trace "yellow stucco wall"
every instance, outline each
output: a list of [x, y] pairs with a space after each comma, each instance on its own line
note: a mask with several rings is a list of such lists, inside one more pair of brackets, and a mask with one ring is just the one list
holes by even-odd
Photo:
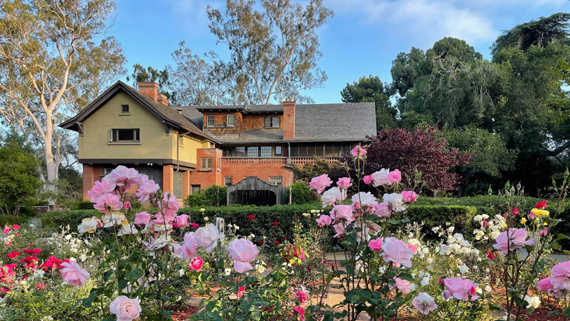
[[[79, 137], [79, 159], [177, 159], [177, 150], [176, 146], [178, 137], [177, 131], [173, 131], [167, 136], [161, 120], [126, 93], [120, 92], [84, 121], [84, 135]], [[196, 149], [209, 146], [209, 141], [190, 133], [190, 137], [183, 137], [184, 141], [179, 151], [180, 161], [196, 164]], [[140, 143], [109, 143], [109, 129], [135, 129], [140, 128]], [[129, 105], [129, 116], [121, 115], [121, 107], [124, 103]]]

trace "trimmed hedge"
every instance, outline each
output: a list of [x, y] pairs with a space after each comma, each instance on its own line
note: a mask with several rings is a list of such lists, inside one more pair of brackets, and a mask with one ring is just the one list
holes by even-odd
[[13, 224], [24, 225], [29, 219], [29, 217], [23, 216], [4, 215], [0, 215], [0, 228], [2, 228], [6, 225], [15, 225]]
[[85, 217], [86, 218], [95, 216], [100, 217], [103, 215], [97, 210], [91, 209], [93, 210], [79, 210], [57, 211], [51, 211], [41, 215], [40, 216], [42, 223], [43, 228], [53, 228], [64, 227], [69, 225], [71, 231], [77, 231], [77, 227]]

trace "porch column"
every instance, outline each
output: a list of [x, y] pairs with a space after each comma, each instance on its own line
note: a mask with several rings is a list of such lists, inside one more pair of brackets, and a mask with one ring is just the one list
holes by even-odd
[[89, 200], [87, 193], [93, 186], [96, 180], [93, 166], [85, 164], [83, 164], [83, 198], [84, 202]]
[[173, 174], [174, 166], [172, 165], [164, 165], [163, 168], [163, 183], [162, 190], [163, 192], [167, 192], [174, 193], [173, 188]]
[[181, 174], [183, 174], [182, 179], [182, 197], [180, 198], [185, 199], [190, 193], [190, 171], [186, 171]]

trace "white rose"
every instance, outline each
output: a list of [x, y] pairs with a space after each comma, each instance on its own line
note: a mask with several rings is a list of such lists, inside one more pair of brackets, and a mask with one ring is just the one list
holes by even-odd
[[93, 216], [92, 218], [87, 218], [83, 219], [81, 223], [78, 227], [79, 234], [80, 233], [86, 233], [84, 232], [94, 233], [96, 230], [100, 221], [97, 217]]
[[532, 306], [535, 310], [539, 306], [541, 302], [539, 297], [537, 296], [535, 296], [529, 297], [527, 294], [524, 298], [527, 303], [528, 303], [527, 308], [531, 308]]
[[402, 194], [394, 193], [390, 193], [392, 194], [384, 194], [383, 197], [384, 202], [389, 204], [392, 210], [396, 212], [401, 212], [406, 210], [407, 206], [403, 201], [403, 197]]
[[459, 270], [461, 274], [465, 274], [469, 269], [464, 263], [463, 265], [459, 266]]

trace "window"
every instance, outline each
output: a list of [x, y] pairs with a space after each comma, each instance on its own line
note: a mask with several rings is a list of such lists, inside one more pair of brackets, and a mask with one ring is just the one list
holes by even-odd
[[210, 127], [214, 127], [215, 125], [215, 116], [213, 115], [207, 115], [207, 126]]
[[279, 187], [282, 187], [282, 177], [280, 176], [271, 176], [273, 177], [269, 177], [269, 182]]
[[199, 193], [200, 191], [200, 185], [191, 185], [191, 194]]
[[204, 170], [212, 170], [212, 158], [202, 158], [201, 161], [201, 169]]
[[260, 157], [272, 157], [272, 146], [261, 146], [260, 149]]
[[230, 127], [234, 127], [235, 125], [235, 115], [227, 115], [227, 126]]
[[233, 184], [233, 177], [225, 177], [224, 180], [224, 185], [227, 186], [232, 186]]
[[247, 157], [259, 157], [259, 153], [258, 146], [248, 146], [247, 149]]
[[139, 142], [140, 140], [140, 129], [111, 129], [110, 132], [110, 141], [113, 142]]
[[122, 105], [122, 107], [121, 112], [124, 113], [129, 113], [129, 105]]
[[268, 128], [280, 128], [280, 117], [265, 117], [264, 122], [265, 120], [265, 127]]
[[221, 171], [221, 158], [217, 158], [217, 167], [218, 171]]
[[99, 179], [102, 179], [113, 171], [114, 168], [109, 168], [107, 167], [103, 169], [103, 175], [99, 177], [101, 178]]
[[275, 156], [282, 156], [282, 146], [275, 146]]

